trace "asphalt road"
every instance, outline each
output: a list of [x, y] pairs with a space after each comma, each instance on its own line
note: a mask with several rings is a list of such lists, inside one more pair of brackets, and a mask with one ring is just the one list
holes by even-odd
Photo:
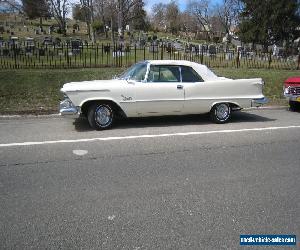
[[[281, 109], [270, 110], [257, 110], [235, 113], [231, 123], [222, 125], [212, 124], [206, 116], [193, 116], [127, 120], [118, 123], [114, 129], [100, 132], [90, 130], [85, 120], [67, 120], [57, 117], [0, 118], [0, 249], [228, 249], [239, 249], [239, 234], [296, 234], [299, 248], [300, 226], [300, 114]], [[267, 247], [264, 249], [285, 249], [282, 247]]]

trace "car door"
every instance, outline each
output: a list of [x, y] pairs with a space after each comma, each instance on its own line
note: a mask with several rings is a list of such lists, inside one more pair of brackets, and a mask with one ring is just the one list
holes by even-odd
[[195, 114], [199, 113], [208, 112], [209, 102], [206, 97], [207, 96], [206, 91], [207, 93], [206, 86], [207, 86], [202, 78], [192, 67], [188, 66], [181, 66], [182, 85], [183, 85], [185, 92], [185, 97], [184, 108], [183, 113], [188, 114]]
[[181, 85], [180, 67], [172, 65], [150, 65], [150, 67], [147, 78], [145, 82], [141, 82], [136, 84], [136, 107], [138, 115], [144, 116], [159, 115], [169, 115], [176, 114], [180, 113], [183, 109], [184, 97], [184, 91], [182, 83]]

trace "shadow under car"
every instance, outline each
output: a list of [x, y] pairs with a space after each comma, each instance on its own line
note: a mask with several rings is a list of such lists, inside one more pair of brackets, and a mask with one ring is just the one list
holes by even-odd
[[[121, 119], [117, 120], [113, 128], [121, 128], [123, 129], [159, 127], [177, 126], [194, 125], [205, 125], [212, 124], [210, 119], [209, 114], [198, 114], [194, 115], [169, 116], [148, 117], [130, 118]], [[277, 120], [255, 114], [250, 113], [246, 112], [236, 111], [232, 113], [231, 121], [230, 119], [229, 123], [257, 122], [265, 122], [273, 121]], [[93, 130], [89, 125], [87, 119], [82, 116], [74, 121], [75, 130], [78, 132], [93, 131]]]

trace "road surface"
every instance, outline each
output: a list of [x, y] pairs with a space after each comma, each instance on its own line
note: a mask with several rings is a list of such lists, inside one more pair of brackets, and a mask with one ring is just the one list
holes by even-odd
[[239, 249], [239, 234], [296, 234], [299, 248], [300, 225], [300, 114], [281, 109], [270, 110], [255, 110], [235, 113], [231, 122], [223, 125], [212, 124], [206, 116], [192, 116], [127, 120], [118, 123], [114, 129], [106, 131], [92, 131], [84, 119], [73, 121], [55, 117], [0, 118], [0, 249], [191, 249]]

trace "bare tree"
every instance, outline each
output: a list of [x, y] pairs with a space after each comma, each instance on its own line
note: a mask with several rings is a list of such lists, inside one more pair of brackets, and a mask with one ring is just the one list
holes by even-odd
[[207, 38], [210, 38], [210, 10], [209, 1], [207, 0], [192, 0], [188, 2], [187, 9], [189, 13], [195, 17], [197, 21], [200, 26], [202, 31], [203, 31], [207, 34]]
[[153, 5], [152, 10], [152, 21], [153, 25], [155, 28], [160, 30], [165, 29], [166, 25], [166, 5], [162, 3], [158, 3], [158, 4]]
[[239, 15], [242, 9], [241, 4], [239, 0], [222, 0], [222, 3], [216, 5], [216, 16], [217, 16], [225, 31], [227, 35], [229, 38], [230, 30], [233, 26], [236, 26], [238, 21]]
[[126, 25], [130, 23], [135, 17], [139, 15], [139, 13], [135, 13], [133, 10], [137, 5], [141, 4], [142, 1], [136, 0], [117, 0], [118, 5], [118, 29], [121, 35], [124, 35], [124, 30]]
[[[141, 27], [145, 24], [144, 20], [146, 15], [144, 9], [144, 4], [143, 0], [83, 0], [88, 1], [93, 5], [90, 4], [92, 12], [92, 19], [97, 20], [102, 22], [104, 30], [107, 31], [105, 28], [109, 24], [111, 28], [112, 42], [115, 42], [114, 32], [117, 28], [120, 36], [123, 36], [127, 24], [137, 27]], [[81, 0], [81, 4], [83, 1]], [[106, 37], [107, 33], [106, 31]]]
[[94, 21], [94, 5], [93, 0], [80, 0], [81, 5], [84, 10], [85, 17], [85, 21], [87, 25], [87, 27], [89, 38], [92, 42], [95, 42], [95, 32], [92, 25]]
[[24, 13], [22, 7], [18, 2], [19, 1], [13, 0], [0, 0], [0, 5], [5, 5], [9, 7], [12, 11], [18, 11], [20, 13]]
[[180, 13], [179, 8], [176, 2], [174, 1], [172, 1], [166, 5], [166, 19], [168, 27], [168, 28], [171, 32], [172, 33], [176, 33], [179, 31], [180, 27]]
[[174, 1], [169, 2], [171, 3], [165, 4], [161, 3], [155, 4], [152, 8], [152, 20], [153, 24], [157, 29], [166, 31], [166, 29], [167, 29], [173, 33], [176, 33], [180, 28], [180, 17], [181, 17], [179, 8], [176, 2]]
[[190, 15], [191, 14], [187, 11], [185, 11], [181, 13], [181, 19], [180, 17], [182, 27], [184, 31], [189, 32], [193, 32], [197, 30], [197, 21], [194, 16]]
[[66, 35], [66, 19], [69, 9], [69, 4], [68, 0], [48, 0], [49, 5], [51, 13], [55, 18], [58, 24], [63, 35]]

